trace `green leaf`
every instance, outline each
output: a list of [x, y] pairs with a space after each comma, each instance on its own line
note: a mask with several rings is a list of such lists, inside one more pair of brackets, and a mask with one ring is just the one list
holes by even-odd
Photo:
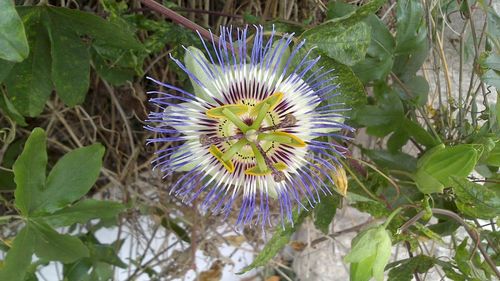
[[45, 24], [47, 28], [51, 43], [52, 70], [52, 80], [58, 95], [65, 104], [69, 106], [74, 106], [83, 102], [88, 91], [90, 80], [90, 56], [87, 43], [86, 45], [77, 33], [66, 23], [67, 19], [56, 16], [50, 12], [48, 19]]
[[356, 9], [352, 6], [341, 2], [330, 2], [329, 15], [330, 17], [334, 16], [334, 18], [326, 22], [341, 22], [347, 25], [351, 25], [358, 22], [362, 20], [368, 16], [378, 11], [388, 0], [373, 0]]
[[419, 124], [414, 121], [404, 118], [401, 128], [404, 129], [407, 134], [411, 136], [419, 143], [427, 147], [427, 148], [431, 148], [439, 144], [441, 142], [437, 140], [429, 133]]
[[89, 256], [89, 250], [78, 238], [65, 234], [60, 234], [43, 222], [38, 220], [30, 220], [29, 225], [34, 229], [36, 238], [35, 250], [35, 254], [41, 259], [49, 261], [59, 261], [63, 263], [70, 263], [82, 258]]
[[25, 22], [30, 50], [29, 56], [22, 62], [14, 65], [8, 76], [4, 80], [7, 90], [8, 97], [14, 106], [23, 116], [38, 116], [41, 112], [52, 91], [51, 72], [51, 58], [48, 54], [50, 53], [50, 43], [48, 35], [43, 25], [44, 20], [39, 9], [23, 9], [22, 17]]
[[339, 95], [332, 97], [327, 101], [331, 104], [336, 103], [344, 103], [344, 108], [349, 108], [352, 110], [344, 113], [347, 116], [351, 116], [358, 108], [366, 103], [366, 93], [362, 83], [355, 75], [349, 67], [327, 57], [322, 57], [322, 59], [318, 62], [314, 68], [315, 69], [322, 67], [325, 69], [332, 69], [336, 70], [324, 76], [324, 79], [328, 79], [334, 76], [338, 76], [334, 81], [339, 84]]
[[271, 239], [267, 243], [261, 251], [250, 265], [242, 269], [238, 274], [242, 274], [249, 271], [254, 268], [266, 265], [270, 259], [272, 259], [284, 246], [288, 244], [292, 235], [298, 228], [302, 223], [309, 213], [310, 212], [302, 211], [298, 215], [296, 210], [293, 215], [293, 225], [288, 223], [282, 228], [278, 228]]
[[425, 273], [434, 266], [435, 259], [431, 257], [423, 255], [419, 255], [417, 256], [399, 261], [395, 262], [399, 265], [394, 267], [389, 271], [388, 281], [411, 281], [413, 278], [413, 273], [421, 273], [421, 274]]
[[329, 234], [329, 226], [331, 223], [341, 202], [340, 197], [338, 196], [324, 196], [314, 209], [315, 218], [314, 223], [316, 228], [323, 232], [325, 234]]
[[[444, 185], [445, 186], [449, 186], [452, 184], [450, 176], [455, 176], [464, 178], [470, 174], [474, 168], [478, 160], [478, 155], [476, 150], [470, 145], [459, 145], [452, 147], [447, 147], [443, 149], [431, 150], [424, 154], [417, 164], [418, 168], [415, 177], [418, 188], [424, 193], [441, 192]], [[431, 187], [437, 184], [436, 182], [440, 182], [442, 186]]]
[[455, 191], [457, 208], [464, 214], [473, 218], [492, 219], [500, 215], [500, 190], [494, 188], [490, 188], [479, 184], [473, 183], [466, 179], [452, 177], [454, 190]]
[[424, 11], [420, 0], [400, 0], [397, 2], [396, 17], [397, 22], [396, 35], [396, 53], [401, 54], [405, 54], [412, 53], [416, 47], [426, 40], [427, 30], [425, 24]]
[[22, 20], [21, 19], [15, 10], [14, 1], [10, 0], [5, 0], [0, 2], [0, 30], [3, 30], [0, 33], [0, 59], [3, 59], [14, 62], [21, 62], [28, 56], [29, 50], [28, 44]]
[[115, 24], [105, 20], [93, 14], [77, 10], [58, 7], [49, 7], [48, 10], [52, 19], [56, 19], [57, 22], [64, 22], [67, 28], [73, 30], [78, 34], [88, 36], [97, 41], [101, 44], [122, 49], [142, 50], [143, 48], [142, 44], [127, 30]]
[[[10, 143], [3, 156], [2, 166], [8, 169], [11, 169], [13, 165], [19, 156], [22, 152], [25, 139], [19, 139]], [[14, 179], [14, 174], [12, 171], [4, 170], [0, 170], [0, 191], [4, 191], [7, 190], [11, 191], [15, 190], [16, 186]]]
[[46, 144], [46, 133], [40, 128], [35, 128], [26, 141], [23, 151], [16, 161], [13, 166], [14, 178], [17, 187], [15, 191], [15, 205], [20, 211], [23, 216], [28, 216], [35, 209], [37, 200], [40, 196], [45, 184], [47, 159]]
[[47, 177], [46, 185], [44, 191], [36, 200], [36, 213], [42, 213], [47, 212], [52, 213], [79, 199], [89, 191], [97, 179], [102, 165], [102, 159], [105, 149], [101, 144], [95, 144], [85, 147], [76, 149], [64, 155], [55, 165]]
[[107, 219], [114, 218], [125, 209], [124, 205], [120, 203], [111, 201], [101, 201], [92, 199], [88, 199], [78, 202], [73, 205], [60, 210], [52, 214], [43, 217], [44, 221], [45, 221], [52, 226], [56, 227], [65, 226], [69, 226], [78, 223], [82, 224], [92, 219], [98, 218]]
[[15, 64], [15, 63], [0, 59], [0, 83], [5, 79]]
[[390, 72], [393, 66], [394, 60], [393, 56], [395, 45], [395, 40], [385, 24], [375, 15], [370, 15], [363, 21], [371, 27], [371, 42], [367, 50], [365, 59], [353, 66], [353, 70], [359, 78], [364, 83], [374, 80], [384, 80]]
[[351, 66], [363, 59], [370, 43], [370, 27], [362, 21], [352, 25], [346, 25], [337, 22], [333, 22], [310, 29], [301, 35], [301, 39], [305, 39], [309, 46], [316, 46], [328, 56], [343, 64]]
[[416, 170], [416, 166], [417, 160], [412, 156], [405, 153], [399, 152], [392, 153], [384, 150], [363, 150], [363, 153], [367, 155], [371, 159], [378, 165], [389, 169], [398, 170], [402, 170], [412, 172]]
[[17, 124], [21, 126], [27, 126], [27, 123], [26, 123], [24, 118], [14, 106], [7, 96], [3, 93], [0, 98], [0, 109], [10, 118]]
[[94, 68], [100, 77], [107, 81], [112, 85], [116, 86], [125, 84], [128, 81], [132, 81], [136, 72], [133, 68], [137, 65], [131, 65], [130, 61], [136, 64], [142, 64], [140, 61], [136, 62], [132, 55], [127, 55], [129, 51], [117, 50], [111, 50], [108, 48], [99, 48], [95, 44], [91, 50], [91, 54]]
[[35, 244], [35, 237], [31, 228], [28, 226], [20, 230], [13, 242], [12, 246], [7, 253], [2, 267], [0, 267], [0, 280], [17, 281], [24, 281], [25, 276], [28, 268], [31, 263], [33, 253]]
[[404, 111], [402, 103], [396, 92], [383, 83], [378, 83], [374, 89], [377, 99], [377, 105], [368, 105], [361, 107], [353, 118], [355, 122], [367, 127], [381, 129], [380, 132], [375, 132], [369, 131], [368, 133], [382, 137], [401, 126], [401, 124], [404, 119]]

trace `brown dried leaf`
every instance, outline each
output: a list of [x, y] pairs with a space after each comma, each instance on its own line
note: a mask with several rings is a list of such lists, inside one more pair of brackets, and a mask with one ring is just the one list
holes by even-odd
[[298, 251], [303, 251], [307, 244], [303, 242], [299, 241], [293, 241], [290, 243], [290, 247], [291, 246], [293, 250]]
[[223, 266], [222, 262], [218, 260], [216, 260], [211, 266], [209, 270], [201, 272], [198, 279], [200, 281], [218, 281], [221, 279]]

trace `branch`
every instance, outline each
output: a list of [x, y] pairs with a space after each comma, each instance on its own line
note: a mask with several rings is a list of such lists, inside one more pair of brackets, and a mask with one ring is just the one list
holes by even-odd
[[[491, 258], [487, 253], [487, 252], [481, 243], [480, 234], [472, 228], [457, 214], [451, 211], [443, 209], [435, 208], [431, 208], [433, 214], [438, 214], [446, 216], [454, 220], [464, 227], [464, 228], [475, 243], [485, 260], [488, 264], [497, 277], [500, 279], [500, 272]], [[408, 221], [404, 225], [400, 227], [399, 231], [402, 232], [406, 231], [409, 227], [415, 223], [426, 214], [426, 211], [421, 211]]]
[[206, 29], [199, 25], [193, 22], [172, 10], [158, 3], [153, 0], [140, 0], [144, 5], [153, 10], [161, 14], [170, 19], [174, 22], [183, 26], [195, 32], [199, 32], [202, 37], [209, 41], [214, 41], [217, 46], [219, 42], [219, 38]]

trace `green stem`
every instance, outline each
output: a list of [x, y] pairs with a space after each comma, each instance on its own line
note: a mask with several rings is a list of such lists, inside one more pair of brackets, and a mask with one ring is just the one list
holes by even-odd
[[402, 207], [399, 207], [393, 211], [389, 216], [383, 225], [384, 228], [388, 228], [387, 227], [395, 216], [402, 210]]

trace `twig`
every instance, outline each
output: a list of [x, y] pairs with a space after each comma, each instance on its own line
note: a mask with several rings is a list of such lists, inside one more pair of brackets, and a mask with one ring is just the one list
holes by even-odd
[[[446, 216], [454, 220], [464, 227], [468, 234], [470, 236], [488, 264], [497, 277], [500, 279], [500, 272], [491, 258], [486, 251], [482, 244], [478, 233], [473, 229], [457, 214], [451, 211], [443, 209], [436, 208], [432, 208], [431, 210], [433, 214], [438, 214]], [[405, 232], [409, 227], [415, 223], [427, 213], [426, 211], [421, 211], [412, 218], [406, 222], [403, 226], [400, 227], [399, 232]]]
[[142, 3], [149, 8], [165, 16], [170, 19], [174, 22], [179, 24], [195, 32], [199, 32], [200, 35], [207, 40], [213, 40], [217, 46], [219, 42], [219, 38], [206, 29], [186, 18], [172, 10], [158, 3], [153, 0], [141, 0], [141, 4]]

